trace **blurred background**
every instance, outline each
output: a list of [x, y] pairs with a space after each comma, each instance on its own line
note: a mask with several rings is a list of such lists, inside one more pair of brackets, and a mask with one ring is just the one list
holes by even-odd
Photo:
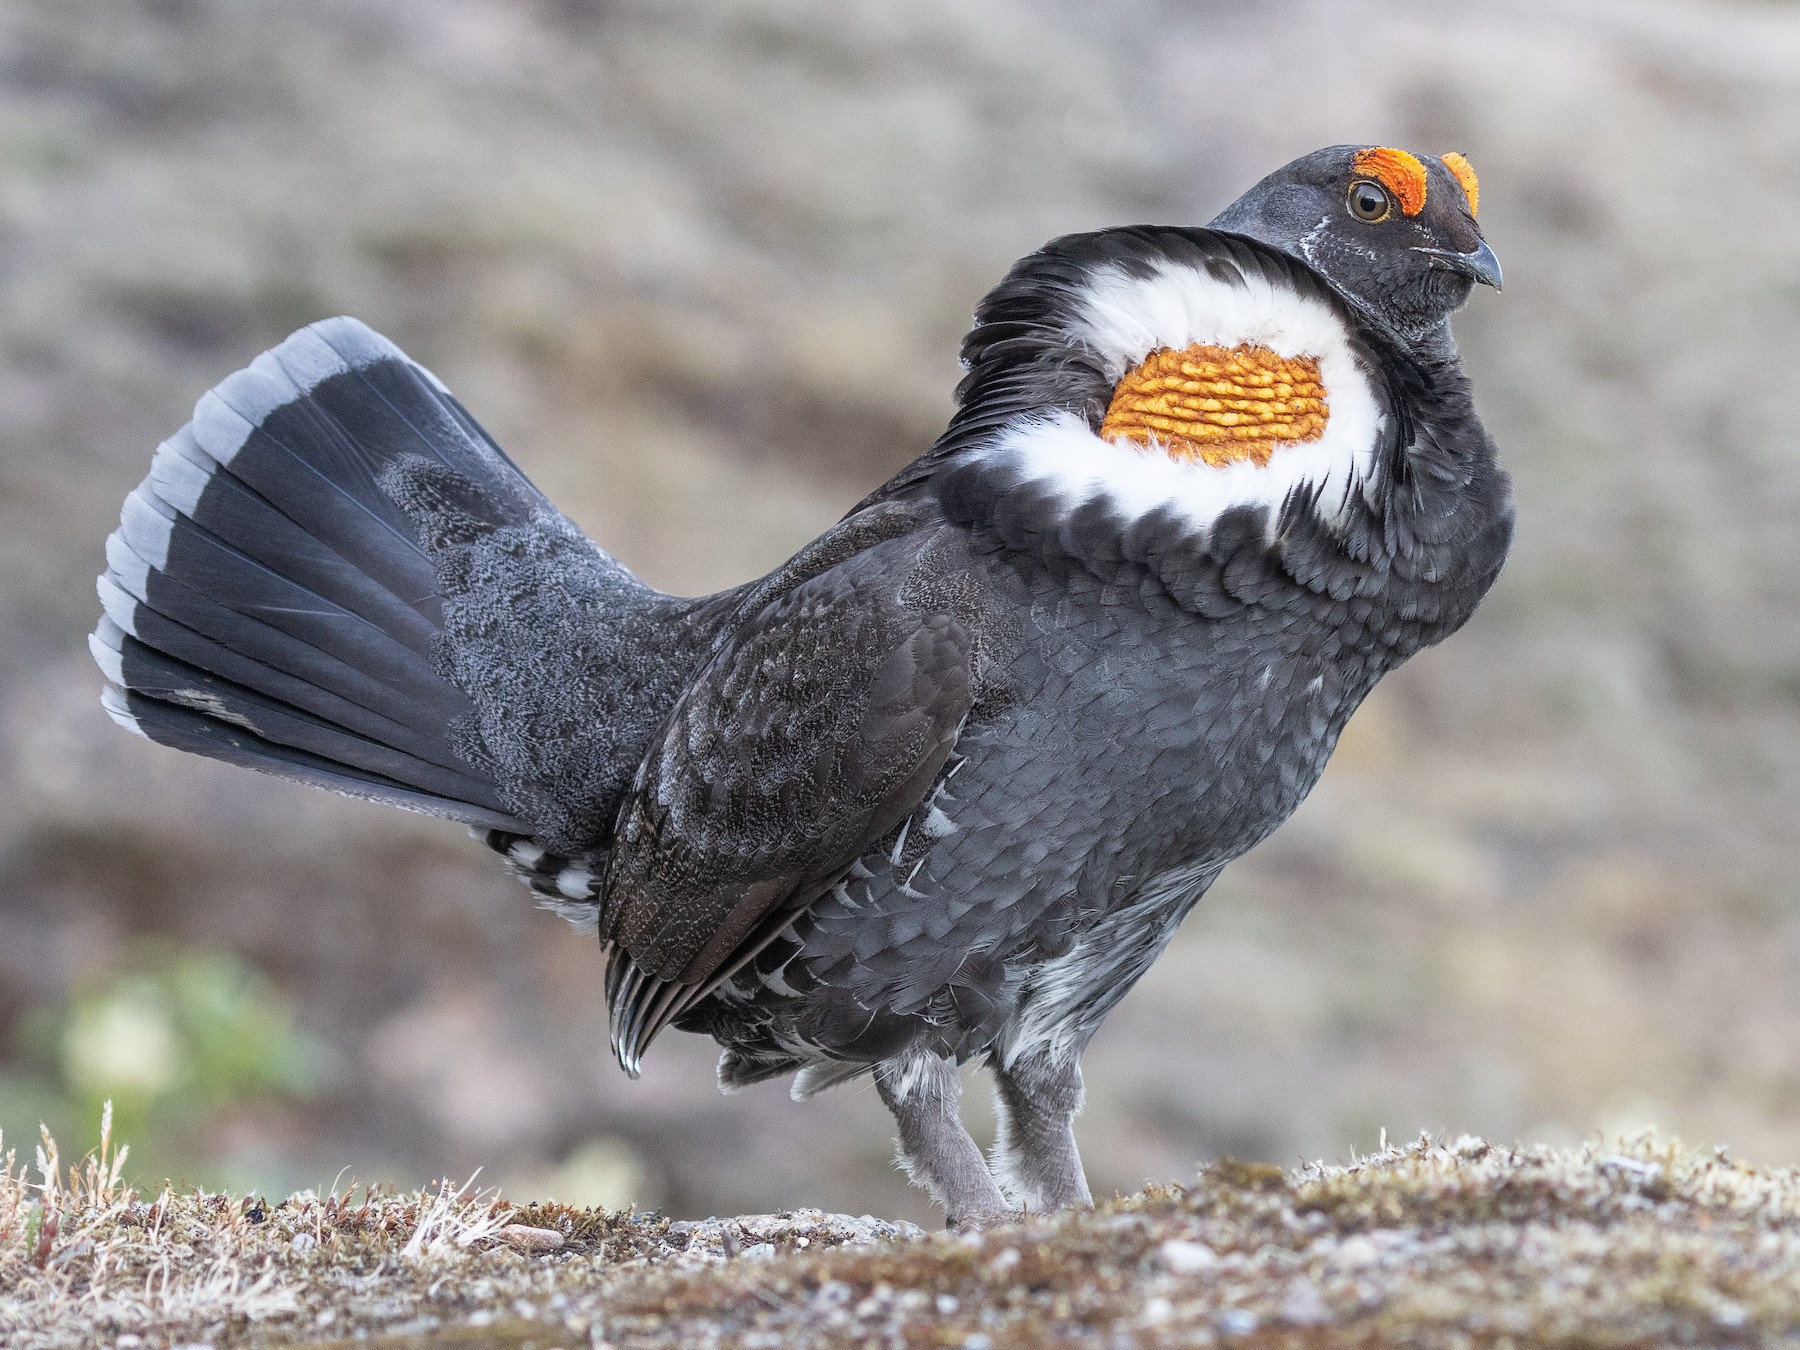
[[[203, 390], [305, 321], [353, 312], [429, 363], [561, 506], [655, 584], [701, 592], [765, 571], [929, 443], [948, 415], [957, 341], [976, 300], [1014, 258], [1056, 234], [1129, 221], [1203, 222], [1268, 170], [1320, 145], [1353, 140], [1468, 153], [1482, 176], [1483, 226], [1506, 266], [1506, 294], [1478, 294], [1457, 329], [1519, 497], [1519, 542], [1498, 588], [1463, 634], [1389, 678], [1354, 720], [1324, 781], [1291, 823], [1229, 873], [1091, 1047], [1082, 1140], [1097, 1192], [1188, 1176], [1208, 1158], [1336, 1159], [1422, 1127], [1541, 1142], [1648, 1124], [1770, 1164], [1800, 1164], [1800, 133], [1800, 5], [1791, 0], [1528, 0], [1460, 7], [1429, 0], [991, 0], [720, 0], [0, 0], [0, 1125], [7, 1147], [30, 1145], [41, 1118], [75, 1151], [112, 1097], [139, 1176], [282, 1190], [354, 1176], [410, 1184], [473, 1171], [517, 1194], [715, 1214], [806, 1204], [930, 1220], [891, 1165], [890, 1122], [864, 1083], [794, 1106], [781, 1084], [719, 1097], [708, 1042], [665, 1037], [637, 1085], [606, 1065], [597, 945], [542, 912], [460, 828], [335, 798], [143, 744], [107, 722], [83, 642], [117, 505]], [[986, 1089], [971, 1082], [969, 1117], [988, 1129]]]

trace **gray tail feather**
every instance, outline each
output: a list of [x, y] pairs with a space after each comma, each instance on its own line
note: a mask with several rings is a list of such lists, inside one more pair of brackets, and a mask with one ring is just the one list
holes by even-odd
[[453, 469], [479, 489], [481, 509], [493, 525], [524, 523], [544, 500], [437, 379], [359, 321], [340, 317], [304, 328], [202, 397], [191, 422], [157, 449], [148, 477], [127, 497], [98, 588], [105, 613], [89, 644], [110, 684], [103, 703], [116, 721], [153, 741], [345, 793], [495, 829], [528, 833], [481, 768], [456, 752], [456, 729], [473, 710], [466, 696], [441, 674], [437, 652], [444, 607], [437, 575], [406, 518], [380, 487], [381, 477], [403, 459], [421, 459]]

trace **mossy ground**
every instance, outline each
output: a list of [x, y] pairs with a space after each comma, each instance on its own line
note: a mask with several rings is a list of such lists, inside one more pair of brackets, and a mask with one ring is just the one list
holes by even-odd
[[649, 1214], [521, 1205], [449, 1185], [412, 1194], [301, 1194], [282, 1201], [174, 1190], [143, 1196], [120, 1184], [117, 1161], [104, 1153], [62, 1170], [48, 1141], [31, 1169], [9, 1163], [0, 1179], [0, 1343], [18, 1350], [55, 1346], [459, 1346], [768, 1347], [814, 1345], [930, 1347], [1451, 1345], [1600, 1347], [1753, 1344], [1800, 1336], [1800, 1171], [1762, 1168], [1646, 1135], [1568, 1150], [1420, 1140], [1342, 1166], [1217, 1163], [1188, 1186], [1155, 1187], [1084, 1213], [1030, 1220], [978, 1235], [923, 1235], [810, 1212], [683, 1225]]

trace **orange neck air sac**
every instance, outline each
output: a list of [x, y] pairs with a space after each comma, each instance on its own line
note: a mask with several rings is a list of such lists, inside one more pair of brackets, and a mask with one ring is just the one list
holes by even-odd
[[1102, 438], [1159, 446], [1172, 458], [1219, 467], [1246, 461], [1265, 466], [1281, 444], [1319, 440], [1329, 417], [1318, 361], [1310, 357], [1283, 357], [1267, 347], [1194, 345], [1183, 350], [1157, 349], [1119, 380], [1100, 431]]

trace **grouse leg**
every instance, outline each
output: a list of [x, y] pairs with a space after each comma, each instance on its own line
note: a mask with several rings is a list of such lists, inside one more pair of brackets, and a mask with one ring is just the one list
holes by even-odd
[[1083, 1105], [1084, 1087], [1078, 1059], [1061, 1063], [1042, 1057], [1025, 1057], [1008, 1066], [994, 1063], [999, 1126], [994, 1152], [994, 1168], [1009, 1199], [1037, 1212], [1093, 1204], [1074, 1136], [1073, 1119]]
[[946, 1213], [950, 1227], [981, 1229], [1008, 1216], [1008, 1208], [981, 1153], [961, 1122], [958, 1106], [960, 1087], [955, 1066], [939, 1055], [915, 1052], [880, 1063], [873, 1074], [880, 1096], [895, 1117], [898, 1127], [899, 1161], [913, 1181], [928, 1190]]

